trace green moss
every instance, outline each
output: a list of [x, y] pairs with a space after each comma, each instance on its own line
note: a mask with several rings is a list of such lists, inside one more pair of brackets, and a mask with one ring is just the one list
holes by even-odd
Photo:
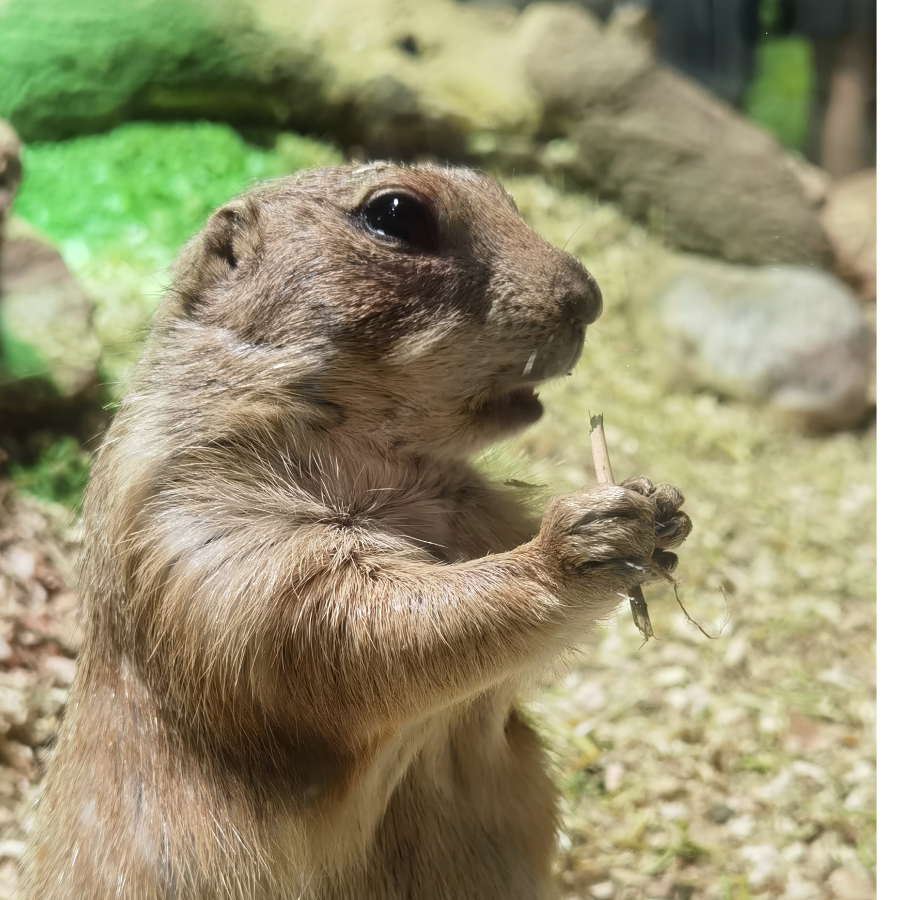
[[133, 123], [121, 126], [107, 134], [82, 137], [56, 143], [39, 143], [23, 148], [24, 181], [16, 202], [16, 212], [57, 242], [80, 242], [89, 254], [121, 252], [127, 257], [167, 262], [201, 225], [210, 211], [257, 180], [278, 176], [300, 168], [338, 163], [341, 156], [330, 146], [293, 135], [279, 136], [270, 151], [247, 143], [230, 127], [203, 122], [174, 124]]
[[80, 509], [83, 491], [87, 484], [90, 465], [90, 457], [73, 437], [65, 437], [47, 447], [32, 465], [15, 464], [11, 465], [11, 474], [17, 488], [40, 499], [62, 504], [73, 509]]
[[757, 124], [775, 136], [784, 147], [797, 150], [802, 149], [806, 136], [813, 77], [810, 45], [807, 41], [797, 38], [769, 38], [759, 44], [757, 56], [757, 73], [749, 89], [744, 111]]

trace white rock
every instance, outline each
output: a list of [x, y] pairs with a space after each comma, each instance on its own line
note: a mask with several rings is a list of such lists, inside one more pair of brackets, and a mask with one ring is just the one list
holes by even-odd
[[766, 402], [797, 417], [813, 428], [846, 428], [857, 424], [867, 409], [874, 336], [854, 295], [838, 279], [817, 269], [794, 266], [741, 267], [699, 258], [684, 258], [680, 269], [650, 304], [658, 314], [679, 377], [732, 397]]
[[756, 829], [756, 822], [755, 818], [749, 815], [745, 815], [732, 819], [727, 825], [729, 832], [735, 836], [742, 839], [747, 837]]
[[615, 882], [621, 885], [628, 886], [637, 886], [645, 884], [647, 880], [647, 876], [628, 868], [619, 867], [615, 867], [610, 870], [610, 874]]
[[22, 547], [14, 545], [7, 550], [3, 557], [4, 568], [12, 575], [24, 583], [33, 578], [38, 560], [36, 554]]
[[819, 673], [818, 678], [824, 682], [846, 690], [852, 689], [858, 685], [857, 680], [844, 672], [838, 667], [834, 667]]
[[54, 684], [58, 687], [62, 687], [70, 685], [74, 679], [75, 675], [75, 662], [67, 657], [55, 655], [46, 657], [41, 664], [42, 670], [53, 678]]
[[758, 728], [762, 733], [769, 734], [775, 734], [779, 732], [783, 729], [783, 722], [779, 717], [770, 715], [763, 715], [759, 717]]
[[747, 642], [743, 636], [737, 636], [728, 643], [723, 659], [726, 666], [733, 668], [741, 664], [746, 657], [748, 648]]
[[605, 881], [593, 885], [589, 888], [588, 893], [593, 900], [613, 900], [616, 890], [613, 881]]
[[683, 684], [687, 680], [688, 674], [685, 668], [678, 666], [671, 666], [659, 670], [656, 674], [654, 678], [655, 683], [664, 687], [671, 687]]
[[839, 511], [842, 515], [850, 516], [860, 511], [871, 501], [875, 493], [874, 485], [864, 484], [857, 484], [847, 490], [840, 498], [838, 503]]
[[672, 821], [687, 821], [689, 817], [688, 809], [683, 803], [665, 803], [660, 806], [660, 814], [664, 819]]
[[772, 781], [757, 790], [756, 794], [759, 798], [769, 800], [774, 799], [782, 795], [793, 779], [792, 772], [788, 769], [782, 769]]
[[701, 684], [692, 684], [687, 689], [690, 706], [690, 714], [695, 717], [699, 716], [708, 709], [710, 702], [710, 697], [708, 691]]
[[782, 858], [789, 864], [794, 864], [798, 863], [805, 857], [807, 848], [805, 844], [798, 841], [789, 845], [782, 850]]
[[875, 769], [867, 760], [856, 760], [852, 768], [844, 777], [844, 781], [849, 784], [857, 784], [872, 780], [875, 774]]
[[685, 688], [673, 688], [666, 693], [666, 703], [677, 711], [688, 711], [692, 717], [696, 717], [700, 715], [709, 707], [710, 699], [708, 691], [700, 684], [692, 684]]
[[757, 845], [741, 848], [741, 855], [751, 864], [751, 869], [748, 875], [748, 882], [751, 887], [761, 887], [770, 881], [777, 871], [781, 864], [781, 857], [777, 849], [770, 845]]
[[867, 787], [861, 787], [850, 792], [844, 801], [844, 808], [849, 811], [858, 811], [866, 808], [869, 804], [870, 792]]
[[624, 767], [621, 763], [615, 762], [611, 762], [606, 766], [604, 774], [604, 785], [607, 791], [612, 793], [618, 790], [622, 783], [625, 773]]
[[26, 847], [22, 841], [11, 840], [6, 840], [0, 841], [0, 859], [12, 859], [17, 860], [21, 858], [24, 854]]
[[679, 712], [683, 710], [688, 706], [690, 699], [687, 691], [681, 688], [673, 688], [667, 692], [665, 696], [666, 702], [673, 709]]
[[0, 721], [5, 722], [7, 728], [24, 724], [29, 718], [29, 706], [24, 696], [18, 691], [12, 688], [0, 685]]
[[822, 893], [821, 886], [809, 881], [799, 879], [795, 879], [790, 875], [785, 885], [784, 891], [781, 895], [781, 900], [820, 900]]

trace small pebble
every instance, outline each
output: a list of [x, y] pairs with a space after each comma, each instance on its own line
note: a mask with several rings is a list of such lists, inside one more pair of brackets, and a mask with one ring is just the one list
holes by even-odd
[[684, 785], [680, 780], [671, 776], [664, 776], [651, 783], [649, 790], [650, 796], [666, 800], [672, 799], [684, 793]]
[[655, 675], [654, 680], [658, 685], [666, 687], [672, 687], [682, 684], [687, 680], [688, 674], [686, 669], [680, 666], [672, 666], [660, 669]]
[[23, 855], [26, 848], [23, 842], [9, 839], [11, 840], [6, 840], [0, 841], [0, 859], [12, 859], [19, 860]]
[[830, 874], [828, 883], [837, 900], [875, 900], [876, 896], [875, 888], [870, 881], [847, 867], [840, 867]]
[[730, 820], [734, 815], [734, 811], [726, 804], [720, 803], [711, 807], [707, 813], [707, 817], [716, 824], [724, 824]]
[[41, 667], [44, 672], [52, 678], [55, 686], [60, 687], [65, 687], [71, 684], [74, 679], [75, 673], [75, 661], [64, 656], [56, 655], [45, 657], [42, 662]]
[[618, 790], [622, 783], [625, 772], [624, 766], [620, 763], [616, 762], [612, 762], [606, 766], [604, 774], [604, 787], [609, 793], [613, 793]]
[[745, 815], [733, 820], [729, 825], [728, 829], [730, 833], [739, 838], [746, 838], [756, 829], [756, 821], [751, 815]]
[[660, 808], [660, 815], [665, 819], [671, 821], [686, 821], [689, 817], [688, 809], [684, 804], [678, 803], [664, 803]]
[[793, 880], [789, 877], [780, 900], [820, 900], [822, 891], [821, 886], [809, 881], [803, 880]]
[[780, 854], [774, 846], [768, 845], [757, 845], [741, 848], [741, 854], [751, 865], [751, 869], [748, 875], [748, 884], [752, 887], [761, 887], [770, 881], [774, 875], [781, 862]]

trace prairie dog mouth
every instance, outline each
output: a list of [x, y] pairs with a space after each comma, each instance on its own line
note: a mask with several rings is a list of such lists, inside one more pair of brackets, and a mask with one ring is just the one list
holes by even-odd
[[583, 351], [586, 333], [585, 328], [578, 326], [568, 333], [554, 335], [548, 340], [530, 350], [520, 364], [524, 367], [517, 373], [522, 382], [534, 384], [563, 376], [570, 373], [577, 363]]
[[475, 407], [475, 414], [480, 420], [489, 419], [504, 427], [524, 427], [538, 421], [543, 413], [543, 407], [533, 386], [524, 386], [510, 391], [503, 392], [483, 401]]
[[516, 372], [507, 371], [486, 397], [475, 402], [471, 408], [478, 420], [491, 422], [506, 430], [518, 430], [538, 421], [543, 413], [543, 407], [536, 392], [540, 384], [571, 373], [582, 352], [585, 334], [584, 328], [579, 328], [564, 342], [550, 341], [529, 351], [521, 363], [524, 368]]

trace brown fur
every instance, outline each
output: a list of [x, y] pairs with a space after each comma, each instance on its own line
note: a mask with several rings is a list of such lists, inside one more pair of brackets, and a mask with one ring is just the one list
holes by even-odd
[[[62, 900], [414, 898], [547, 898], [555, 833], [555, 798], [537, 737], [514, 709], [515, 696], [647, 577], [650, 556], [681, 542], [690, 526], [677, 492], [648, 485], [594, 487], [550, 503], [539, 527], [514, 488], [491, 484], [469, 466], [471, 453], [532, 421], [541, 413], [529, 387], [570, 370], [580, 352], [586, 326], [599, 312], [599, 291], [582, 266], [529, 231], [497, 184], [465, 169], [376, 166], [323, 170], [260, 186], [217, 212], [181, 255], [132, 385], [101, 449], [86, 496], [83, 583], [87, 636], [57, 750], [47, 775], [24, 875], [24, 898]], [[404, 190], [431, 209], [439, 239], [435, 253], [399, 246], [363, 226], [359, 210], [382, 190]]]

